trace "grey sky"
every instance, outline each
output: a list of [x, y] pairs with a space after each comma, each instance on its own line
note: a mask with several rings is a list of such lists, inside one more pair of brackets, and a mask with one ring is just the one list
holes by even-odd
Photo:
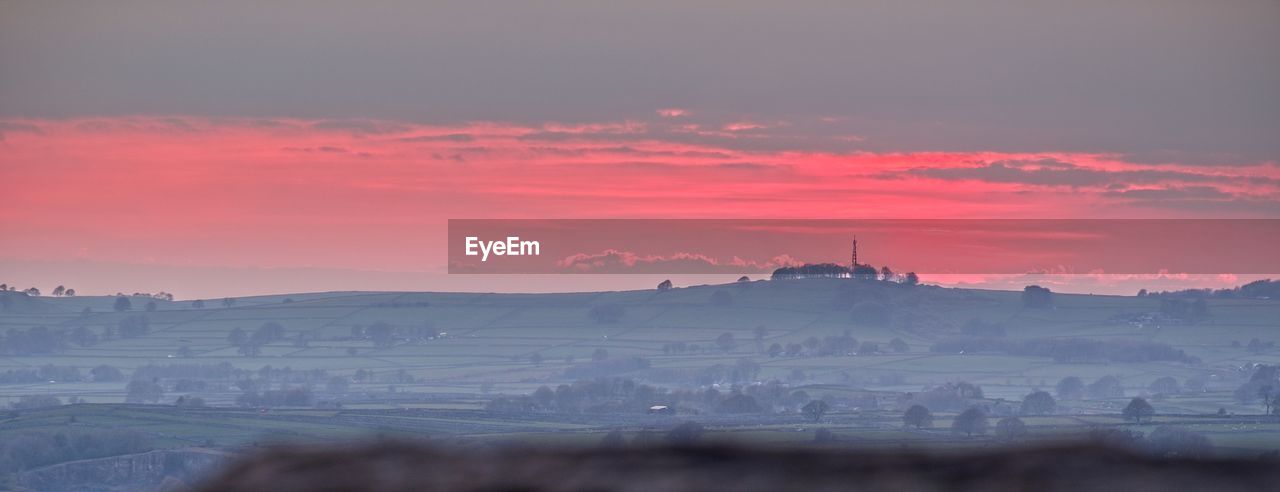
[[687, 107], [695, 116], [789, 122], [798, 134], [855, 134], [866, 138], [851, 147], [873, 151], [902, 150], [1098, 151], [1132, 154], [1132, 160], [1201, 163], [1275, 161], [1280, 153], [1280, 1], [1202, 2], [1155, 0], [1114, 2], [627, 2], [69, 2], [6, 2], [0, 5], [0, 119], [136, 114], [384, 119], [434, 123], [478, 120], [588, 122], [651, 116], [656, 108]]

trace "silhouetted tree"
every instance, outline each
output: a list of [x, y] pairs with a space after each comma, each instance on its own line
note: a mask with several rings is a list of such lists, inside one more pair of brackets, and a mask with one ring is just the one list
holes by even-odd
[[61, 399], [51, 395], [23, 395], [19, 397], [17, 402], [11, 403], [11, 407], [15, 410], [34, 409], [61, 406], [63, 403]]
[[608, 359], [609, 355], [607, 349], [601, 348], [597, 348], [593, 350], [591, 358], [592, 358], [592, 361], [602, 361]]
[[1153, 407], [1144, 399], [1140, 397], [1134, 397], [1121, 413], [1126, 420], [1133, 420], [1137, 423], [1142, 423], [1143, 419], [1149, 418], [1155, 413]]
[[262, 323], [254, 333], [252, 337], [264, 343], [273, 342], [285, 338], [286, 333], [284, 326], [277, 322], [273, 321]]
[[[776, 280], [810, 278], [842, 278], [850, 275], [850, 270], [846, 267], [830, 263], [822, 264], [807, 264], [799, 266], [791, 266], [778, 268], [772, 274], [771, 279]], [[870, 268], [870, 275], [868, 278], [874, 279], [877, 271], [872, 267], [863, 265], [866, 268]]]
[[128, 297], [122, 296], [117, 296], [115, 300], [113, 305], [113, 309], [118, 312], [128, 311], [132, 309], [132, 304]]
[[380, 321], [369, 326], [366, 331], [369, 336], [377, 347], [386, 348], [393, 346], [396, 340], [394, 327], [388, 323]]
[[530, 395], [540, 408], [550, 408], [556, 397], [554, 390], [545, 385], [542, 385]]
[[157, 382], [149, 381], [136, 380], [130, 382], [126, 387], [127, 394], [126, 399], [126, 403], [157, 403], [163, 396], [163, 389]]
[[1056, 386], [1056, 392], [1059, 398], [1068, 399], [1079, 399], [1083, 397], [1085, 389], [1083, 382], [1077, 377], [1072, 376], [1061, 379]]
[[961, 381], [952, 385], [957, 396], [961, 398], [970, 399], [980, 399], [984, 398], [984, 394], [982, 388], [979, 386], [965, 381]]
[[1035, 285], [1031, 285], [1024, 288], [1022, 295], [1022, 302], [1025, 307], [1036, 308], [1046, 308], [1052, 305], [1052, 293], [1049, 289]]
[[64, 297], [75, 297], [76, 295], [76, 290], [72, 288], [68, 288], [64, 293]]
[[908, 426], [915, 426], [917, 429], [931, 426], [933, 419], [932, 414], [925, 406], [918, 405], [913, 405], [904, 412], [903, 417], [904, 424]]
[[717, 412], [730, 414], [739, 413], [760, 413], [762, 410], [754, 397], [742, 394], [735, 394], [720, 402], [717, 408]]
[[65, 287], [61, 285], [59, 285], [52, 291], [52, 295], [56, 297], [60, 297], [64, 295], [66, 291]]
[[908, 272], [905, 277], [904, 282], [907, 285], [911, 286], [915, 286], [919, 284], [919, 279], [918, 275], [914, 272]]
[[1107, 375], [1101, 377], [1087, 387], [1087, 395], [1093, 398], [1114, 398], [1124, 396], [1124, 391], [1119, 379], [1114, 376]]
[[855, 266], [850, 272], [851, 278], [862, 280], [875, 280], [878, 274], [877, 269], [873, 266], [864, 264], [860, 264]]
[[958, 433], [962, 433], [971, 436], [975, 434], [984, 434], [989, 426], [986, 414], [980, 409], [975, 407], [966, 410], [960, 414], [953, 420], [952, 431]]
[[1264, 406], [1264, 415], [1271, 415], [1275, 409], [1273, 407], [1280, 395], [1278, 395], [1271, 384], [1264, 384], [1258, 388], [1257, 395], [1261, 400]]
[[1000, 419], [997, 423], [994, 432], [996, 436], [1002, 439], [1011, 440], [1017, 439], [1027, 436], [1028, 432], [1026, 424], [1019, 418], [1015, 416], [1011, 416]]
[[1168, 394], [1176, 394], [1180, 392], [1180, 386], [1177, 380], [1173, 377], [1165, 376], [1155, 380], [1149, 385], [1149, 389], [1155, 393]]
[[1052, 414], [1056, 406], [1056, 402], [1050, 394], [1044, 391], [1035, 391], [1025, 397], [1022, 403], [1020, 412], [1024, 415], [1047, 415]]
[[116, 382], [123, 381], [125, 377], [122, 371], [113, 366], [107, 365], [100, 365], [91, 369], [89, 373], [94, 382]]
[[829, 411], [830, 407], [824, 400], [812, 400], [801, 409], [805, 415], [816, 423]]
[[657, 291], [666, 291], [672, 289], [673, 285], [670, 279], [660, 282], [657, 286]]
[[1260, 397], [1268, 415], [1273, 412], [1272, 403], [1274, 397], [1268, 397], [1277, 393], [1274, 389], [1280, 387], [1280, 365], [1269, 365], [1261, 364], [1256, 366], [1248, 381], [1235, 390], [1234, 395], [1237, 400], [1244, 404], [1252, 404]]
[[144, 336], [150, 333], [149, 317], [142, 315], [133, 315], [124, 318], [119, 321], [117, 325], [117, 331], [122, 338], [134, 338]]
[[176, 399], [174, 405], [178, 407], [204, 407], [206, 404], [203, 398], [184, 395]]

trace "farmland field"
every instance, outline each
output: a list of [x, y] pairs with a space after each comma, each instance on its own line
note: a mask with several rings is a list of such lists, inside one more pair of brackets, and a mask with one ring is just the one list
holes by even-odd
[[[1252, 455], [1280, 448], [1280, 421], [1264, 415], [1264, 404], [1235, 394], [1258, 364], [1280, 364], [1280, 350], [1256, 346], [1280, 337], [1280, 301], [1211, 298], [1208, 317], [1192, 322], [1169, 318], [1150, 323], [1132, 320], [1163, 309], [1159, 298], [1055, 294], [1051, 308], [1025, 308], [1019, 292], [968, 290], [834, 279], [745, 282], [649, 291], [525, 295], [437, 293], [340, 292], [181, 301], [130, 298], [132, 309], [116, 311], [114, 297], [22, 298], [0, 314], [0, 332], [7, 333], [0, 374], [9, 374], [0, 395], [12, 409], [0, 422], [0, 437], [90, 429], [128, 430], [144, 437], [149, 448], [213, 448], [233, 451], [278, 442], [334, 442], [366, 437], [422, 438], [461, 445], [505, 443], [593, 445], [615, 429], [626, 440], [641, 442], [689, 420], [705, 427], [704, 441], [809, 446], [820, 428], [834, 436], [817, 445], [893, 449], [968, 449], [1005, 441], [993, 431], [996, 419], [1020, 414], [1028, 432], [1017, 439], [1078, 439], [1107, 428], [1147, 436], [1160, 427], [1175, 426], [1206, 437], [1216, 454]], [[1165, 345], [1179, 358], [1064, 360], [1035, 353], [945, 350], [946, 344], [976, 323], [1000, 327], [1002, 343], [1082, 340]], [[516, 411], [493, 403], [527, 401], [541, 386], [553, 389], [589, 380], [655, 387], [656, 396], [572, 407], [551, 400]], [[903, 409], [937, 388], [980, 387], [957, 403], [934, 403], [932, 425], [904, 426]], [[14, 347], [22, 332], [40, 327], [73, 339], [58, 340], [56, 349], [20, 354]], [[1056, 385], [1071, 376], [1086, 384], [1113, 377], [1120, 389], [1105, 395], [1063, 395]], [[990, 428], [971, 436], [950, 429], [964, 407], [981, 407], [991, 418]], [[780, 395], [753, 411], [729, 411], [706, 401], [744, 392], [766, 402], [766, 390]], [[1055, 396], [1055, 406], [1042, 414], [1022, 411], [1022, 398], [1041, 389]], [[1136, 396], [1151, 402], [1153, 414], [1141, 423], [1124, 417], [1121, 410]], [[245, 394], [305, 391], [298, 401], [245, 400]], [[830, 404], [815, 421], [800, 408], [814, 399]], [[823, 343], [854, 338], [854, 347], [824, 354]], [[136, 382], [151, 383], [158, 393], [136, 396], [130, 389]], [[650, 403], [672, 403], [671, 415], [645, 412]], [[143, 318], [147, 328], [126, 335], [121, 329]], [[1177, 390], [1152, 387], [1159, 378], [1173, 378]], [[17, 375], [47, 372], [59, 377], [21, 380]], [[24, 404], [52, 396], [61, 406]], [[117, 369], [120, 377], [99, 376], [101, 365]], [[266, 338], [254, 338], [273, 323], [279, 331]], [[617, 311], [612, 318], [597, 315], [603, 305]], [[865, 315], [869, 303], [888, 316]]]

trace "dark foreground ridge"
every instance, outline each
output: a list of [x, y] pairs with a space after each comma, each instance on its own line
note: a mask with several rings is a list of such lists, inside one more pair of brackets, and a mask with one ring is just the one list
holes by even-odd
[[1063, 491], [1097, 490], [1260, 491], [1280, 488], [1280, 467], [1266, 460], [1191, 460], [1151, 458], [1107, 447], [1083, 445], [1004, 449], [964, 454], [891, 453], [826, 450], [773, 450], [727, 447], [691, 447], [620, 449], [555, 449], [503, 448], [487, 450], [463, 450], [427, 447], [411, 443], [383, 442], [353, 446], [322, 448], [279, 448], [252, 455], [229, 467], [197, 490], [227, 492], [270, 490], [274, 492], [315, 491], [410, 491], [433, 490], [468, 491], [722, 491], [929, 490], [994, 491], [1009, 490]]

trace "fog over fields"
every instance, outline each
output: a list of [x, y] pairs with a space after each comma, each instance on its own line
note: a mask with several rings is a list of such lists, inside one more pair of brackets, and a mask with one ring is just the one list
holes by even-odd
[[890, 1], [407, 1], [225, 0], [206, 2], [0, 0], [0, 491], [101, 492], [419, 492], [907, 491], [1275, 490], [1280, 484], [1280, 194], [1280, 0], [1008, 2], [1004, 0]]
[[1280, 353], [1275, 347], [1280, 301], [1256, 297], [1259, 289], [1122, 296], [1068, 295], [1031, 288], [1024, 292], [956, 289], [911, 284], [896, 276], [891, 280], [835, 278], [778, 279], [631, 291], [560, 294], [488, 294], [429, 292], [335, 292], [179, 301], [164, 295], [50, 297], [5, 291], [0, 320], [0, 387], [9, 407], [0, 434], [58, 448], [53, 437], [115, 433], [125, 448], [94, 447], [41, 454], [39, 444], [25, 455], [12, 449], [0, 466], [12, 474], [63, 461], [166, 449], [199, 448], [231, 454], [272, 442], [337, 442], [367, 436], [419, 437], [469, 447], [500, 443], [596, 445], [604, 442], [665, 442], [690, 421], [700, 442], [935, 450], [1045, 441], [1103, 439], [1157, 454], [1252, 456], [1274, 451], [1280, 439], [1280, 422], [1268, 416]]

